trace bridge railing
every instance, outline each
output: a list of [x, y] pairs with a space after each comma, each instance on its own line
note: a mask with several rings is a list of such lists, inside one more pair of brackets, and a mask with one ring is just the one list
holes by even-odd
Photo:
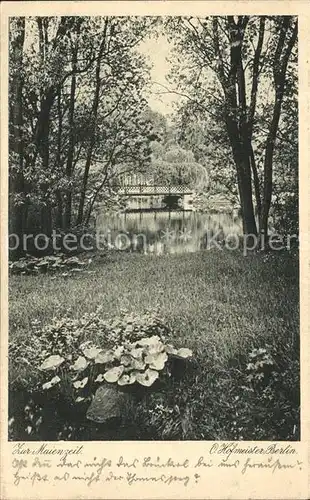
[[128, 195], [150, 195], [183, 194], [193, 194], [193, 189], [188, 187], [189, 186], [181, 185], [168, 186], [162, 185], [148, 185], [139, 184], [135, 185], [128, 185], [120, 187], [118, 191], [119, 194]]

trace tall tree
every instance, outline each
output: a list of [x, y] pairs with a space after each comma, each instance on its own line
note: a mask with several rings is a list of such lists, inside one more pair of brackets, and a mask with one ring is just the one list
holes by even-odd
[[16, 215], [11, 221], [20, 225], [18, 232], [43, 232], [48, 235], [54, 226], [68, 229], [75, 225], [88, 222], [94, 209], [104, 196], [114, 198], [113, 189], [122, 173], [144, 168], [150, 155], [151, 123], [145, 114], [147, 107], [144, 91], [148, 84], [149, 70], [144, 57], [135, 49], [143, 38], [147, 36], [156, 20], [149, 18], [68, 16], [62, 17], [12, 18], [10, 24], [10, 200]]
[[77, 74], [78, 51], [79, 47], [79, 38], [82, 19], [79, 18], [75, 35], [70, 33], [71, 50], [72, 58], [71, 62], [72, 66], [72, 71], [70, 93], [70, 99], [68, 115], [68, 135], [69, 135], [66, 167], [67, 189], [65, 197], [65, 212], [64, 217], [65, 221], [64, 225], [67, 230], [71, 227], [72, 203], [72, 198], [71, 183], [73, 171], [74, 152], [75, 144], [74, 116], [75, 108]]
[[[296, 52], [297, 20], [289, 16], [274, 17], [224, 16], [214, 16], [207, 18], [185, 18], [171, 19], [166, 23], [171, 40], [175, 42], [176, 50], [175, 64], [173, 68], [173, 81], [177, 83], [180, 93], [188, 98], [193, 107], [211, 116], [218, 109], [216, 120], [221, 119], [229, 142], [235, 166], [241, 208], [245, 233], [257, 234], [253, 195], [254, 190], [260, 232], [266, 235], [272, 190], [272, 166], [275, 140], [277, 135], [283, 97], [286, 88], [287, 70]], [[274, 100], [270, 99], [267, 108], [270, 116], [266, 140], [261, 142], [261, 132], [256, 125], [258, 116], [268, 97], [266, 91], [271, 86], [274, 90]], [[257, 155], [262, 155], [255, 145], [264, 143], [264, 175], [260, 180], [257, 164]], [[180, 53], [184, 56], [181, 62]]]
[[297, 20], [293, 21], [291, 17], [285, 16], [280, 19], [276, 27], [277, 28], [278, 36], [275, 53], [274, 52], [273, 69], [274, 95], [274, 104], [267, 137], [264, 162], [264, 178], [263, 201], [260, 226], [262, 233], [267, 234], [268, 218], [271, 202], [272, 193], [273, 161], [275, 145], [278, 129], [286, 83], [288, 62], [297, 39]]
[[103, 37], [101, 42], [96, 60], [95, 79], [95, 90], [90, 115], [91, 124], [90, 135], [90, 139], [87, 151], [81, 191], [77, 219], [77, 224], [81, 224], [83, 220], [84, 206], [88, 180], [92, 157], [94, 147], [96, 139], [96, 131], [97, 119], [99, 103], [99, 97], [101, 84], [101, 80], [100, 73], [103, 54], [106, 47], [107, 41], [107, 33], [109, 21], [107, 17], [105, 20]]
[[14, 233], [21, 240], [23, 235], [25, 212], [24, 181], [24, 139], [23, 96], [23, 88], [24, 84], [23, 73], [23, 52], [25, 37], [25, 17], [19, 17], [12, 20], [12, 28], [10, 32], [10, 82], [9, 137], [10, 159], [10, 174], [9, 179], [10, 183], [9, 187], [10, 193], [10, 233]]

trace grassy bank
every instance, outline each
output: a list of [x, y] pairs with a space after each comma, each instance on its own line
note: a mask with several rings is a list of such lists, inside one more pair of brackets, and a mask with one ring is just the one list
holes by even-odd
[[[195, 352], [196, 366], [173, 393], [164, 395], [159, 405], [156, 401], [157, 419], [147, 423], [150, 430], [154, 425], [153, 438], [174, 438], [167, 429], [165, 408], [182, 408], [181, 439], [280, 439], [296, 439], [298, 432], [298, 360], [299, 316], [298, 259], [290, 254], [253, 254], [245, 258], [237, 252], [214, 251], [157, 257], [131, 254], [109, 254], [106, 259], [92, 261], [88, 269], [91, 273], [70, 277], [41, 275], [37, 276], [12, 276], [9, 283], [10, 301], [10, 339], [16, 342], [31, 342], [31, 324], [36, 318], [46, 325], [55, 317], [60, 318], [69, 313], [71, 317], [78, 318], [102, 305], [102, 316], [110, 317], [117, 316], [123, 307], [138, 313], [157, 306], [163, 319], [174, 331], [172, 341], [176, 345], [189, 347]], [[245, 370], [249, 352], [255, 348], [263, 348], [267, 345], [278, 358], [277, 362], [281, 372], [288, 371], [274, 387], [274, 395], [262, 403], [261, 394], [248, 383]], [[140, 428], [149, 416], [148, 407], [141, 407], [137, 416]], [[18, 369], [11, 360], [11, 381], [16, 375]], [[155, 400], [148, 403], [155, 405]], [[257, 406], [260, 401], [261, 411]]]

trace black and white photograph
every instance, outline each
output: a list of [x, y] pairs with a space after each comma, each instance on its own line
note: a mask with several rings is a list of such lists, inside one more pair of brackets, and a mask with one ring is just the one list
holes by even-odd
[[118, 15], [13, 16], [9, 18], [8, 67], [9, 198], [8, 209], [9, 304], [8, 441], [245, 441], [300, 442], [300, 371], [298, 35], [298, 15], [189, 15], [184, 16]]

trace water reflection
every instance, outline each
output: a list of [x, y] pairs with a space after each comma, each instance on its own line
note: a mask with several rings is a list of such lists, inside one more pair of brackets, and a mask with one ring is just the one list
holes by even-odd
[[229, 213], [211, 213], [207, 214], [191, 211], [182, 211], [158, 212], [152, 211], [144, 212], [140, 212], [116, 214], [112, 215], [100, 214], [96, 222], [97, 233], [104, 237], [109, 247], [121, 250], [135, 251], [149, 254], [160, 255], [168, 253], [172, 254], [197, 251], [203, 248], [209, 248], [215, 240], [222, 241], [229, 236], [238, 236], [242, 234], [242, 227], [241, 220]]

